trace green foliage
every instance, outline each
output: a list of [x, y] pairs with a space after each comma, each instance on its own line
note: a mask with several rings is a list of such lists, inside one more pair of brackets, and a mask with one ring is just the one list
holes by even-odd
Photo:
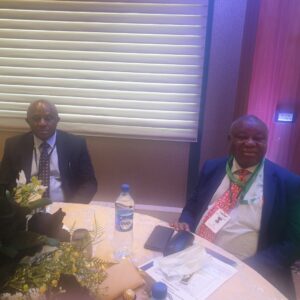
[[99, 284], [106, 278], [105, 268], [109, 265], [98, 258], [87, 258], [86, 256], [70, 243], [61, 243], [59, 247], [56, 250], [38, 255], [30, 261], [20, 265], [14, 274], [6, 284], [5, 287], [8, 290], [12, 290], [20, 292], [24, 294], [28, 293], [32, 289], [38, 289], [41, 294], [46, 293], [44, 292], [56, 293], [61, 274], [65, 274], [74, 275], [81, 285], [87, 287], [93, 296], [97, 296], [100, 292], [98, 289]]
[[[61, 292], [59, 288], [61, 278], [67, 275], [76, 278], [77, 282], [93, 296], [97, 296], [100, 292], [97, 287], [104, 279], [106, 275], [105, 271], [107, 264], [99, 259], [86, 256], [84, 249], [79, 248], [69, 242], [60, 242], [54, 238], [62, 236], [62, 221], [64, 214], [61, 210], [51, 215], [43, 212], [42, 208], [51, 203], [49, 199], [42, 197], [45, 189], [37, 178], [33, 177], [31, 182], [27, 184], [23, 181], [25, 176], [21, 171], [19, 181], [12, 195], [0, 185], [0, 291], [9, 293], [0, 295], [1, 299], [12, 293], [21, 293], [21, 299], [31, 299], [31, 293], [54, 295]], [[91, 238], [84, 244], [83, 248], [100, 241], [102, 230], [95, 220], [95, 230], [89, 233]], [[44, 251], [45, 245], [50, 246], [51, 251]], [[68, 241], [70, 236], [68, 232]]]
[[[4, 186], [0, 186], [0, 267], [1, 271], [0, 276], [0, 290], [2, 290], [2, 286], [10, 274], [14, 272], [18, 262], [25, 256], [34, 254], [36, 251], [40, 250], [43, 245], [50, 244], [58, 245], [58, 241], [31, 231], [26, 231], [27, 224], [29, 216], [37, 209], [41, 209], [51, 202], [49, 199], [43, 199], [40, 193], [41, 189], [39, 187], [41, 183], [37, 180], [33, 179], [33, 183], [18, 185], [13, 194], [12, 195], [7, 191], [6, 191]], [[33, 197], [30, 196], [29, 192], [34, 190], [35, 195], [39, 194], [39, 199], [36, 195], [35, 198], [32, 202]], [[15, 201], [16, 193], [18, 193], [20, 203]]]

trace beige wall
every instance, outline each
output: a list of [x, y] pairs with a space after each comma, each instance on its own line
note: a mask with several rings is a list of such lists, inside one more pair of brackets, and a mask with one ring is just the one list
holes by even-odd
[[[107, 201], [114, 201], [118, 195], [120, 184], [125, 183], [129, 183], [132, 187], [132, 194], [137, 204], [144, 204], [182, 207], [185, 203], [188, 166], [189, 144], [185, 143], [153, 141], [126, 139], [122, 139], [95, 137], [86, 137], [88, 146], [95, 170], [99, 185], [98, 190], [94, 200]], [[7, 137], [17, 134], [16, 132], [6, 132], [0, 131], [0, 154], [2, 158], [4, 142]]]
[[102, 138], [88, 137], [87, 140], [99, 183], [99, 190], [96, 197], [102, 201], [114, 201], [119, 192], [119, 185], [126, 182], [132, 186], [132, 195], [135, 199], [137, 203], [157, 205], [178, 206], [182, 207], [185, 201], [187, 173], [188, 169], [188, 164], [189, 144], [183, 143], [142, 140], [126, 139]]

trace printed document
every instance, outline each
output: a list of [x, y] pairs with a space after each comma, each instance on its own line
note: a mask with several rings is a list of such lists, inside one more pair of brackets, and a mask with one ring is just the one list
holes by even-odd
[[153, 261], [153, 266], [145, 271], [156, 281], [160, 281], [165, 283], [168, 287], [169, 299], [176, 300], [200, 300], [205, 299], [224, 283], [227, 280], [233, 276], [237, 272], [236, 268], [217, 259], [212, 256], [208, 261], [208, 263], [204, 264], [201, 269], [187, 277], [183, 278], [173, 277], [169, 277], [164, 274], [161, 270], [158, 262], [159, 258]]

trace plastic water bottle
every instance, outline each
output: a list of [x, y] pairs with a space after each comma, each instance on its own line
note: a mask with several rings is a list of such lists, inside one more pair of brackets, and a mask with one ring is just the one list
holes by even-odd
[[133, 237], [133, 228], [134, 206], [134, 201], [129, 193], [130, 188], [128, 184], [123, 184], [121, 187], [121, 192], [115, 203], [115, 221], [114, 244], [114, 257], [116, 260], [120, 260], [131, 255], [132, 251]]
[[167, 285], [162, 282], [156, 282], [152, 285], [151, 292], [151, 300], [162, 300], [167, 299], [167, 295], [168, 293], [167, 289]]

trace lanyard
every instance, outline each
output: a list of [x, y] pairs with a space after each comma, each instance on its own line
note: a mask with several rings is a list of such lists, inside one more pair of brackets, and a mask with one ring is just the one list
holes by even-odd
[[263, 160], [258, 164], [254, 171], [251, 175], [249, 179], [245, 182], [240, 181], [239, 179], [235, 177], [231, 170], [232, 163], [233, 161], [233, 157], [231, 156], [228, 160], [226, 164], [226, 173], [229, 178], [230, 182], [230, 188], [229, 186], [230, 193], [231, 195], [231, 187], [232, 183], [234, 183], [240, 187], [241, 189], [239, 196], [239, 200], [241, 204], [248, 204], [244, 199], [245, 196], [249, 190], [256, 178], [263, 164]]

